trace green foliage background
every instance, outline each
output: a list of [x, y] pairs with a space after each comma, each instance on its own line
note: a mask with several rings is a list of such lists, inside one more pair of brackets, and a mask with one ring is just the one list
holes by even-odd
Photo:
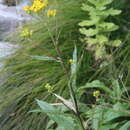
[[[77, 85], [84, 85], [87, 81], [91, 81], [95, 79], [99, 79], [109, 86], [113, 78], [116, 79], [123, 75], [122, 81], [125, 86], [129, 87], [130, 83], [129, 79], [130, 75], [130, 50], [129, 52], [130, 44], [130, 30], [129, 32], [130, 26], [130, 14], [129, 16], [130, 5], [129, 1], [121, 0], [115, 0], [112, 6], [118, 9], [122, 9], [122, 15], [112, 18], [110, 16], [109, 20], [115, 23], [120, 26], [120, 30], [115, 32], [111, 34], [111, 38], [117, 38], [122, 39], [123, 43], [121, 47], [115, 50], [112, 47], [111, 51], [113, 51], [114, 58], [112, 64], [101, 68], [99, 68], [99, 64], [94, 59], [91, 52], [82, 49], [84, 45], [79, 38], [82, 37], [79, 32], [79, 28], [78, 23], [87, 18], [86, 13], [81, 10], [81, 5], [84, 0], [57, 0], [56, 4], [52, 2], [52, 7], [56, 8], [59, 12], [58, 17], [57, 15], [58, 26], [56, 27], [53, 20], [49, 22], [48, 26], [45, 25], [46, 19], [41, 16], [41, 21], [31, 23], [24, 25], [34, 30], [33, 36], [28, 40], [19, 37], [17, 33], [12, 36], [17, 38], [10, 39], [11, 41], [20, 45], [20, 49], [13, 55], [5, 61], [6, 65], [4, 69], [0, 74], [5, 76], [5, 79], [0, 87], [0, 126], [1, 130], [42, 130], [46, 127], [47, 117], [41, 114], [31, 113], [27, 113], [35, 108], [36, 108], [35, 99], [36, 98], [45, 100], [51, 103], [56, 99], [47, 93], [46, 88], [45, 90], [44, 86], [47, 82], [55, 86], [55, 92], [65, 97], [68, 97], [67, 78], [65, 73], [61, 67], [58, 63], [48, 62], [44, 62], [30, 58], [28, 55], [43, 55], [57, 57], [56, 53], [54, 49], [50, 35], [48, 32], [48, 28], [50, 29], [51, 35], [55, 36], [55, 29], [60, 30], [60, 36], [58, 40], [60, 49], [62, 50], [62, 56], [65, 61], [68, 72], [70, 67], [67, 60], [71, 59], [74, 46], [76, 43], [78, 50], [78, 57], [84, 50], [84, 57], [78, 75]], [[93, 99], [88, 96], [85, 99], [87, 103], [93, 103]]]

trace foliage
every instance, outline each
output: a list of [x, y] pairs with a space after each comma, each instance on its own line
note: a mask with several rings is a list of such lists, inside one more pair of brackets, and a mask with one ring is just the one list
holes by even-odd
[[108, 8], [108, 5], [112, 3], [113, 0], [88, 0], [88, 1], [85, 5], [84, 3], [82, 8], [83, 10], [88, 12], [89, 16], [89, 20], [84, 20], [78, 24], [82, 27], [80, 30], [80, 32], [86, 36], [85, 38], [85, 42], [88, 44], [87, 47], [93, 49], [91, 50], [95, 51], [95, 57], [96, 59], [105, 58], [107, 55], [106, 49], [106, 45], [111, 46], [118, 47], [121, 43], [121, 41], [119, 40], [110, 40], [109, 37], [110, 32], [114, 31], [118, 29], [118, 26], [111, 22], [106, 22], [106, 18], [107, 20], [109, 16], [115, 16], [120, 14], [121, 12], [120, 10], [116, 10], [112, 8]]
[[[57, 129], [61, 130], [68, 129], [80, 130], [84, 129], [91, 130], [108, 130], [106, 129], [121, 130], [130, 129], [129, 123], [130, 115], [129, 117], [130, 110], [129, 100], [130, 98], [129, 94], [130, 76], [129, 74], [130, 58], [129, 44], [130, 40], [129, 24], [130, 17], [129, 13], [130, 5], [129, 1], [115, 0], [112, 4], [112, 0], [104, 1], [106, 0], [89, 0], [84, 4], [82, 8], [88, 7], [87, 10], [90, 19], [86, 21], [86, 12], [82, 11], [80, 7], [84, 0], [49, 0], [49, 2], [45, 9], [30, 14], [38, 20], [24, 24], [24, 28], [13, 34], [13, 37], [9, 37], [9, 40], [15, 43], [19, 43], [20, 47], [16, 53], [9, 58], [5, 60], [5, 67], [1, 74], [5, 76], [5, 79], [0, 87], [0, 109], [1, 113], [0, 120], [0, 128], [4, 130], [52, 130]], [[97, 54], [95, 47], [101, 46], [101, 47], [105, 48], [98, 51], [101, 55], [96, 56], [96, 62], [92, 55], [92, 52], [86, 50], [86, 40], [93, 39], [100, 40], [92, 47], [88, 41], [88, 45], [87, 50], [94, 47], [95, 54]], [[78, 30], [82, 31], [81, 25], [89, 35], [84, 38]], [[117, 47], [117, 41], [115, 46], [114, 39], [121, 39], [122, 44]], [[26, 34], [28, 35], [20, 36], [24, 29], [27, 29]], [[111, 55], [108, 60], [99, 60], [107, 57], [107, 54]], [[94, 28], [100, 26], [101, 31], [99, 29], [93, 31]], [[49, 10], [57, 12], [51, 12], [51, 15], [47, 15]], [[40, 108], [38, 110], [35, 101], [35, 99]], [[98, 18], [102, 24], [97, 24]], [[120, 25], [118, 31], [115, 30], [119, 27], [116, 25]], [[122, 14], [118, 15], [121, 11], [122, 9]], [[107, 25], [107, 29], [103, 28]]]
[[[60, 50], [61, 49], [62, 55], [68, 69], [69, 65], [68, 61], [71, 57], [72, 51], [75, 44], [80, 44], [79, 38], [78, 27], [77, 25], [80, 20], [84, 14], [80, 9], [81, 1], [79, 0], [75, 2], [75, 0], [66, 0], [60, 1], [55, 2], [52, 0], [51, 4], [49, 8], [54, 8], [58, 10], [57, 21], [60, 23], [56, 25], [55, 18], [49, 18], [49, 22], [47, 16], [43, 14], [39, 16], [40, 20], [33, 22], [28, 23], [23, 27], [26, 27], [33, 31], [32, 36], [29, 38], [18, 36], [21, 34], [21, 30], [8, 39], [14, 43], [19, 43], [20, 47], [18, 51], [8, 59], [5, 62], [5, 69], [1, 73], [1, 75], [5, 75], [6, 79], [0, 87], [0, 110], [1, 114], [0, 121], [0, 128], [7, 130], [13, 129], [17, 129], [21, 130], [25, 129], [29, 129], [33, 130], [34, 129], [43, 130], [46, 126], [45, 122], [49, 120], [41, 114], [36, 114], [28, 113], [28, 111], [34, 109], [36, 105], [35, 104], [35, 98], [42, 99], [51, 102], [55, 101], [55, 98], [50, 95], [44, 87], [46, 83], [52, 84], [55, 88], [55, 92], [66, 97], [68, 96], [67, 79], [66, 73], [62, 69], [59, 63], [51, 61], [45, 63], [44, 61], [35, 59], [37, 57], [30, 57], [35, 55], [40, 56], [52, 57], [55, 59], [59, 60], [54, 47], [50, 34], [48, 30], [49, 29], [51, 33], [54, 37], [57, 36], [56, 30], [58, 29], [58, 35], [61, 35], [58, 39], [59, 45]], [[34, 127], [34, 122], [37, 124]], [[48, 26], [45, 26], [47, 22]], [[8, 75], [5, 73], [8, 72]]]

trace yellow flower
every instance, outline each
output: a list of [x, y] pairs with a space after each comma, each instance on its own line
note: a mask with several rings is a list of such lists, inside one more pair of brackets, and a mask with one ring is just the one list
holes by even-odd
[[76, 62], [72, 59], [68, 59], [70, 60], [68, 61], [71, 65], [72, 64]]
[[48, 0], [43, 0], [45, 1], [39, 0], [34, 0], [32, 5], [30, 6], [25, 6], [24, 9], [26, 12], [32, 11], [33, 12], [37, 12], [44, 8], [48, 5]]
[[94, 91], [93, 94], [94, 97], [98, 97], [100, 95], [100, 91], [98, 90], [96, 91]]
[[45, 88], [49, 91], [47, 92], [52, 92], [52, 91], [54, 87], [52, 86], [48, 83], [45, 85]]
[[24, 6], [23, 9], [24, 11], [29, 12], [30, 10], [30, 6]]
[[27, 29], [29, 28], [24, 28], [22, 31], [20, 36], [23, 37], [28, 37], [32, 36], [32, 30]]
[[57, 12], [56, 10], [48, 10], [47, 13], [48, 18], [49, 17], [54, 16], [52, 17], [56, 16]]

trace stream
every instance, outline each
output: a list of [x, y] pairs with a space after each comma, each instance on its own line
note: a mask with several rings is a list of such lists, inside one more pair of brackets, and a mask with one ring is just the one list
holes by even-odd
[[18, 5], [16, 6], [8, 6], [4, 4], [3, 3], [4, 0], [0, 0], [0, 69], [2, 69], [2, 67], [4, 64], [5, 63], [1, 62], [1, 59], [6, 58], [12, 54], [13, 53], [14, 53], [17, 47], [17, 46], [12, 44], [9, 42], [4, 42], [4, 40], [6, 37], [7, 36], [12, 32], [14, 32], [17, 27], [22, 26], [22, 23], [26, 21], [30, 20], [30, 17], [22, 10], [23, 6], [27, 5], [29, 1], [27, 0], [25, 0]]

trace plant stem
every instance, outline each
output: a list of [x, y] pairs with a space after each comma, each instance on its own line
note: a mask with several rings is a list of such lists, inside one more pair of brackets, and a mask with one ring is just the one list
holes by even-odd
[[76, 114], [79, 120], [83, 130], [85, 130], [82, 119], [80, 115], [80, 114], [77, 101], [76, 96], [73, 89], [71, 85], [70, 84], [70, 89], [71, 89], [70, 93], [72, 94], [75, 106], [76, 110]]
[[[68, 82], [69, 80], [69, 73], [61, 56], [62, 56], [61, 50], [60, 49], [58, 45], [58, 40], [59, 36], [57, 30], [57, 21], [56, 24], [56, 37], [57, 35], [56, 40], [51, 34], [49, 29], [48, 27], [48, 32], [49, 32], [54, 46], [57, 54], [61, 61], [61, 65], [64, 71], [67, 76]], [[76, 96], [73, 89], [71, 85], [69, 84], [70, 91], [70, 95], [72, 96], [76, 111], [75, 115], [77, 116], [80, 122], [82, 129], [85, 130], [85, 128], [83, 124], [82, 118], [81, 118], [79, 110], [77, 101]]]

